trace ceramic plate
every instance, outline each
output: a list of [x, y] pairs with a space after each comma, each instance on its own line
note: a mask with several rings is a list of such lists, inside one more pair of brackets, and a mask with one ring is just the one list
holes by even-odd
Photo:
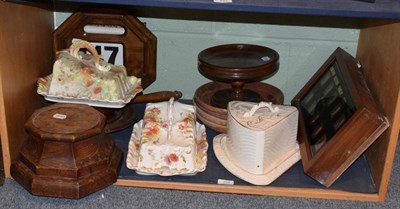
[[213, 140], [213, 146], [215, 154], [220, 163], [230, 172], [234, 175], [243, 180], [255, 185], [267, 185], [271, 183], [281, 175], [287, 170], [295, 163], [300, 160], [300, 153], [298, 149], [292, 151], [285, 160], [276, 167], [270, 171], [263, 174], [254, 174], [247, 171], [237, 166], [235, 162], [231, 161], [232, 158], [230, 157], [226, 147], [227, 135], [225, 134], [220, 134], [215, 136]]
[[132, 133], [128, 147], [128, 154], [126, 162], [129, 169], [135, 170], [137, 174], [144, 175], [158, 175], [162, 176], [185, 175], [195, 175], [196, 173], [204, 171], [206, 167], [207, 161], [207, 155], [208, 143], [206, 137], [205, 126], [201, 124], [197, 123], [196, 126], [197, 131], [199, 137], [197, 139], [197, 153], [195, 167], [193, 170], [185, 169], [178, 170], [174, 169], [145, 169], [137, 167], [139, 155], [141, 129], [143, 122], [142, 120], [134, 125]]
[[121, 108], [123, 107], [133, 99], [141, 90], [135, 89], [133, 90], [128, 94], [126, 98], [118, 100], [113, 101], [105, 100], [94, 100], [87, 98], [80, 98], [68, 97], [49, 95], [49, 91], [50, 83], [52, 75], [49, 75], [45, 77], [38, 80], [38, 84], [37, 93], [44, 96], [45, 100], [53, 102], [64, 103], [68, 103], [85, 104], [96, 107], [113, 108]]

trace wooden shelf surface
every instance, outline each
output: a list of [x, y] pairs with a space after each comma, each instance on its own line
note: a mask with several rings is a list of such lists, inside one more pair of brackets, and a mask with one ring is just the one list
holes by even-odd
[[[115, 140], [118, 147], [123, 150], [124, 156], [119, 175], [119, 180], [118, 185], [151, 187], [154, 188], [177, 189], [220, 192], [271, 195], [275, 194], [277, 190], [286, 190], [282, 196], [302, 196], [307, 195], [307, 191], [312, 193], [314, 198], [350, 199], [354, 198], [359, 199], [365, 199], [369, 201], [373, 201], [377, 194], [365, 157], [361, 157], [328, 189], [311, 178], [304, 174], [301, 161], [297, 163], [271, 184], [267, 186], [254, 186], [236, 177], [224, 168], [219, 162], [214, 153], [212, 143], [213, 137], [218, 133], [208, 128], [206, 133], [209, 144], [207, 167], [205, 171], [192, 176], [174, 176], [168, 177], [140, 175], [133, 170], [128, 169], [126, 165], [126, 158], [128, 150], [129, 139], [132, 132], [132, 128], [128, 128], [118, 132], [112, 133], [111, 137]], [[143, 119], [144, 104], [134, 104], [138, 120]], [[220, 185], [216, 184], [218, 179], [234, 180], [235, 186]], [[285, 192], [292, 191], [303, 191], [291, 194]]]

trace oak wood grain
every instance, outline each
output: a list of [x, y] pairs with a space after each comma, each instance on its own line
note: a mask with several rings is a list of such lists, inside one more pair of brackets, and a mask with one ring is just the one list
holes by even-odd
[[400, 31], [400, 22], [385, 20], [369, 20], [365, 22], [366, 27], [360, 30], [359, 43], [357, 51], [357, 57], [362, 64], [366, 75], [368, 84], [373, 94], [379, 101], [391, 125], [387, 131], [377, 140], [367, 152], [366, 155], [371, 169], [371, 173], [377, 187], [380, 199], [384, 200], [386, 196], [391, 171], [397, 142], [398, 138], [400, 122], [399, 118], [400, 110], [400, 84], [399, 80], [400, 76], [400, 41], [399, 37]]
[[0, 127], [2, 139], [2, 144], [5, 172], [6, 176], [10, 176], [9, 168], [12, 161], [18, 153], [27, 136], [24, 130], [24, 123], [34, 110], [45, 105], [44, 99], [36, 93], [36, 82], [38, 78], [48, 74], [51, 72], [53, 60], [52, 45], [52, 32], [54, 27], [53, 12], [42, 7], [37, 7], [26, 5], [16, 4], [0, 1], [0, 78], [1, 106], [0, 104], [1, 122]]
[[[36, 110], [28, 120], [25, 126], [29, 135], [28, 141], [22, 148], [16, 160], [14, 160], [11, 166], [11, 174], [13, 178], [31, 193], [35, 195], [69, 198], [81, 198], [106, 187], [116, 182], [118, 175], [118, 169], [122, 156], [122, 151], [116, 147], [115, 141], [104, 132], [106, 117], [101, 113], [95, 109], [87, 105], [75, 104], [66, 104], [58, 103]], [[64, 115], [64, 118], [53, 117], [57, 114]]]
[[302, 188], [291, 188], [268, 186], [269, 187], [261, 186], [250, 186], [228, 185], [202, 184], [181, 183], [173, 182], [146, 181], [136, 180], [132, 180], [118, 179], [115, 185], [126, 186], [133, 186], [138, 187], [153, 188], [174, 189], [179, 190], [200, 191], [229, 193], [240, 194], [265, 195], [277, 196], [300, 197], [308, 198], [329, 199], [349, 200], [368, 201], [380, 201], [379, 195], [375, 194], [359, 193], [343, 191], [339, 190], [328, 189]]

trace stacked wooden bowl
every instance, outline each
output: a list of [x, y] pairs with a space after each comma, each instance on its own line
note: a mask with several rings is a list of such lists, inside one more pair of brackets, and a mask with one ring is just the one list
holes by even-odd
[[200, 52], [198, 56], [198, 70], [205, 77], [214, 81], [203, 85], [196, 90], [193, 100], [197, 113], [197, 117], [207, 126], [219, 132], [227, 132], [227, 106], [230, 101], [243, 101], [256, 102], [265, 101], [279, 104], [283, 104], [283, 93], [277, 88], [271, 85], [260, 82], [271, 76], [277, 72], [279, 67], [279, 54], [273, 49], [262, 46], [245, 44], [227, 44], [208, 48]]
[[[231, 88], [231, 85], [227, 83], [215, 82], [210, 82], [203, 85], [196, 90], [193, 100], [194, 105], [196, 108], [196, 114], [199, 120], [203, 122], [206, 126], [216, 131], [224, 133], [227, 132], [227, 116], [228, 112], [226, 108], [215, 107], [211, 103], [212, 96], [218, 91]], [[275, 104], [283, 104], [284, 97], [282, 92], [277, 88], [271, 85], [260, 82], [253, 82], [245, 85], [244, 89], [246, 89], [258, 92], [262, 96], [262, 100], [265, 101], [271, 102]]]

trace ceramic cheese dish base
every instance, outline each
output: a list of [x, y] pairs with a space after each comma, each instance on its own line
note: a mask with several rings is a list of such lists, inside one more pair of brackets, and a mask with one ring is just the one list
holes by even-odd
[[205, 128], [197, 127], [195, 109], [193, 105], [184, 104], [179, 102], [175, 102], [172, 97], [168, 102], [150, 103], [147, 104], [142, 122], [140, 128], [134, 128], [132, 135], [139, 139], [140, 144], [138, 154], [137, 171], [156, 170], [160, 171], [167, 170], [174, 170], [186, 173], [194, 173], [189, 171], [195, 171], [198, 154], [197, 150], [202, 149], [203, 144], [198, 148], [198, 139], [202, 139], [205, 134]]
[[122, 108], [126, 106], [137, 94], [141, 92], [140, 88], [132, 90], [132, 91], [127, 94], [125, 98], [117, 100], [100, 100], [85, 98], [80, 98], [64, 96], [56, 96], [49, 94], [49, 90], [50, 82], [52, 78], [52, 75], [50, 75], [45, 77], [38, 80], [38, 84], [37, 93], [43, 96], [45, 100], [52, 102], [63, 103], [82, 104], [86, 104], [94, 107], [113, 108]]
[[248, 171], [244, 169], [237, 165], [238, 162], [232, 161], [232, 156], [230, 156], [227, 146], [228, 135], [224, 134], [220, 134], [213, 138], [213, 148], [216, 156], [220, 163], [230, 172], [237, 177], [245, 181], [255, 185], [268, 185], [274, 181], [297, 162], [301, 159], [299, 148], [291, 150], [287, 153], [285, 155], [280, 164], [273, 168], [267, 172], [259, 174], [255, 174]]
[[[82, 103], [94, 106], [107, 107], [114, 107], [114, 104], [119, 104], [118, 108], [129, 102], [134, 96], [142, 90], [141, 85], [141, 79], [134, 76], [127, 76], [126, 70], [124, 66], [116, 66], [108, 63], [101, 59], [96, 50], [89, 42], [83, 41], [79, 41], [72, 44], [69, 50], [64, 50], [58, 53], [58, 57], [53, 66], [53, 71], [51, 75], [43, 79], [39, 79], [38, 84], [38, 93], [44, 96], [49, 101], [69, 103]], [[87, 54], [80, 51], [82, 49], [87, 49], [92, 54]]]
[[[179, 169], [157, 168], [147, 168], [139, 167], [140, 152], [141, 142], [140, 138], [143, 124], [142, 120], [134, 125], [131, 137], [129, 143], [128, 154], [126, 162], [129, 169], [135, 170], [137, 174], [144, 175], [159, 175], [163, 176], [184, 175], [193, 175], [197, 173], [205, 170], [207, 162], [207, 157], [208, 143], [206, 137], [205, 126], [201, 124], [197, 123], [196, 126], [196, 130], [197, 134], [196, 139], [196, 144], [194, 168], [192, 169]], [[171, 161], [168, 157], [168, 161], [172, 162]]]

